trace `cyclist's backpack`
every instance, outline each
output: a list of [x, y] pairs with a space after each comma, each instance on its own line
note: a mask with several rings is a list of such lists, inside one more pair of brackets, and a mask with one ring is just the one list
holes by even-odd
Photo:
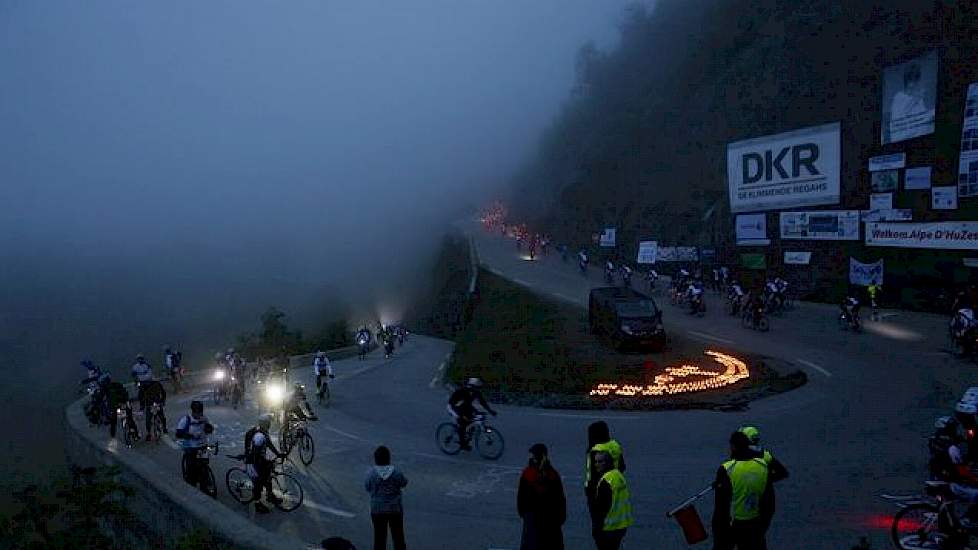
[[126, 402], [129, 400], [129, 393], [123, 384], [119, 382], [110, 382], [106, 389], [106, 396], [107, 402], [110, 408], [113, 409]]

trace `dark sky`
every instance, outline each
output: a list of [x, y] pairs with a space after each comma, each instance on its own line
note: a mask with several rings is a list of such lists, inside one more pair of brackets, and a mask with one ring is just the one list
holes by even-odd
[[[459, 216], [461, 205], [482, 203], [531, 150], [541, 130], [557, 112], [572, 83], [576, 50], [589, 39], [605, 49], [614, 47], [624, 0], [594, 0], [349, 2], [331, 1], [250, 2], [213, 1], [149, 2], [8, 0], [0, 4], [0, 274], [0, 367], [21, 373], [0, 395], [5, 407], [17, 406], [8, 393], [27, 396], [54, 386], [64, 391], [82, 374], [76, 362], [86, 356], [122, 371], [140, 351], [158, 364], [163, 345], [220, 349], [231, 335], [256, 324], [258, 312], [273, 303], [292, 314], [323, 306], [329, 291], [357, 296], [356, 287], [384, 288], [394, 281], [412, 280], [439, 240], [444, 223]], [[32, 462], [27, 445], [14, 451], [20, 468]]]

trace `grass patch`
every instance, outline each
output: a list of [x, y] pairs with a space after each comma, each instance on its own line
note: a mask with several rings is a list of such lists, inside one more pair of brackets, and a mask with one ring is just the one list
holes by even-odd
[[547, 300], [492, 273], [481, 271], [479, 275], [479, 292], [471, 320], [458, 334], [455, 351], [446, 375], [449, 382], [457, 384], [469, 376], [480, 376], [486, 383], [492, 401], [555, 408], [709, 408], [732, 409], [743, 408], [753, 399], [789, 390], [804, 384], [807, 379], [803, 372], [792, 369], [782, 361], [713, 346], [709, 348], [735, 355], [748, 363], [751, 377], [721, 390], [662, 397], [622, 398], [593, 398], [588, 395], [591, 388], [602, 382], [647, 384], [666, 367], [686, 362], [704, 363], [704, 344], [672, 335], [665, 352], [648, 354], [615, 352], [588, 332], [585, 309], [570, 304]]

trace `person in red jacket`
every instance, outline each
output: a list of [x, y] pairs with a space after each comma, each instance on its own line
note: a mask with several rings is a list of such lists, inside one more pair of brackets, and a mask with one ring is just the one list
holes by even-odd
[[566, 500], [560, 475], [549, 462], [547, 447], [540, 442], [529, 448], [529, 461], [520, 478], [517, 496], [517, 504], [518, 512], [523, 521], [523, 525], [520, 550], [563, 550], [562, 526], [566, 518]]

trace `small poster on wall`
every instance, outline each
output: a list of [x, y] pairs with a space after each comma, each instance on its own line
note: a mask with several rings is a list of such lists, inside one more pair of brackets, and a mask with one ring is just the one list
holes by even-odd
[[978, 196], [978, 83], [973, 83], [968, 86], [963, 124], [960, 151], [958, 178], [959, 196], [963, 197]]
[[958, 208], [957, 203], [957, 186], [939, 186], [932, 188], [932, 209], [937, 210], [955, 210]]
[[906, 160], [906, 153], [894, 153], [896, 154], [891, 154], [872, 157], [869, 160], [869, 171], [872, 172], [884, 170], [904, 168]]
[[871, 189], [873, 193], [878, 193], [893, 192], [897, 190], [897, 186], [899, 174], [899, 170], [885, 170], [881, 171], [873, 172], [871, 176]]
[[888, 210], [892, 209], [892, 193], [873, 193], [870, 197], [870, 210]]
[[908, 168], [905, 172], [905, 177], [904, 188], [908, 190], [929, 189], [931, 186], [931, 166], [924, 167]]

